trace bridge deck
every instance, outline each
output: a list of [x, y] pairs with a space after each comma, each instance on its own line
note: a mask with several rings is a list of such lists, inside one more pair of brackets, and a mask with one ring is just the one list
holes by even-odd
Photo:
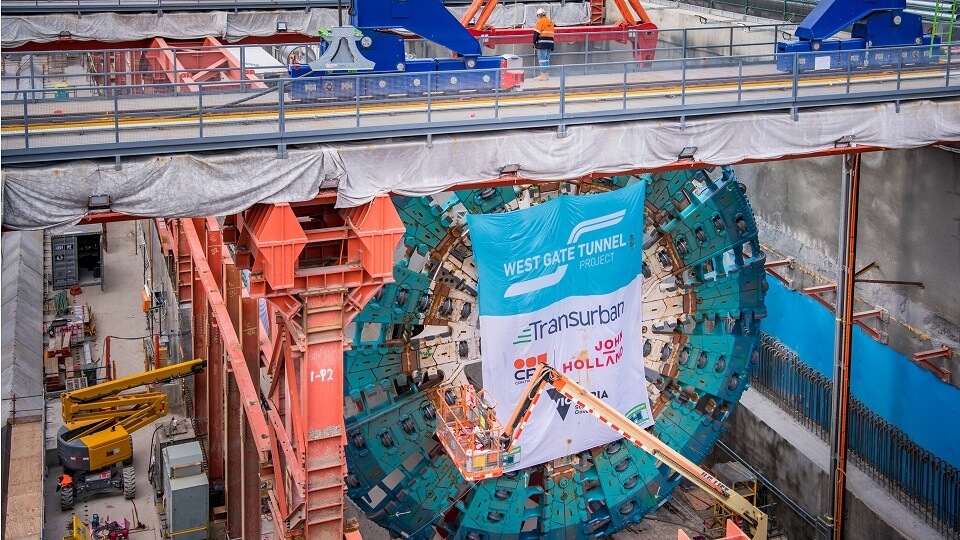
[[[116, 88], [92, 87], [71, 89], [78, 95], [95, 91], [113, 96], [77, 99], [30, 99], [37, 95], [52, 95], [40, 90], [6, 91], [2, 105], [2, 149], [5, 162], [153, 154], [198, 149], [276, 146], [305, 143], [551, 126], [563, 129], [568, 125], [647, 118], [675, 119], [699, 115], [781, 109], [793, 113], [802, 108], [837, 105], [903, 101], [960, 95], [960, 61], [952, 54], [936, 64], [794, 74], [777, 72], [773, 57], [724, 57], [658, 61], [641, 70], [635, 62], [556, 66], [550, 81], [534, 81], [534, 68], [525, 68], [527, 81], [519, 92], [401, 95], [384, 98], [356, 95], [319, 102], [301, 102], [291, 99], [289, 79], [279, 81], [276, 88], [258, 92], [249, 89], [218, 92], [224, 83], [204, 83], [197, 92], [181, 93], [182, 86], [152, 85], [147, 88], [156, 94], [119, 95], [123, 90], [143, 88], [131, 86]], [[390, 84], [391, 76], [377, 76]], [[371, 75], [357, 76], [357, 82]]]

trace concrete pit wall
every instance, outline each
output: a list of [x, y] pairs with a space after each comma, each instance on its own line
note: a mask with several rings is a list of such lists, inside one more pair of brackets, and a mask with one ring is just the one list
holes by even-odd
[[[785, 38], [772, 28], [748, 29], [746, 25], [785, 23], [779, 21], [764, 19], [682, 4], [669, 4], [644, 1], [643, 5], [651, 19], [661, 30], [690, 29], [686, 34], [686, 46], [688, 50], [700, 48], [707, 55], [731, 55], [731, 49], [715, 49], [709, 48], [721, 44], [733, 44], [732, 55], [772, 55], [775, 51], [774, 42]], [[658, 37], [662, 48], [663, 44], [679, 47], [684, 45], [683, 33], [679, 31], [662, 31]], [[614, 2], [606, 2], [605, 20], [608, 25], [624, 20]], [[696, 29], [730, 26], [732, 33], [727, 29], [704, 31]], [[792, 26], [788, 28], [792, 32]]]
[[[740, 403], [735, 409], [722, 440], [788, 496], [813, 516], [824, 516], [829, 510], [829, 446], [753, 388], [744, 393]], [[848, 487], [845, 497], [845, 538], [853, 540], [897, 539], [904, 538], [929, 539], [942, 537], [937, 531], [894, 498], [879, 484], [852, 464], [852, 455], [848, 467]], [[815, 528], [783, 504], [775, 504], [770, 511], [785, 532], [788, 539], [811, 539], [816, 537]], [[724, 452], [716, 448], [705, 463], [711, 464], [731, 460]]]
[[[860, 276], [865, 279], [920, 281], [925, 287], [858, 283], [856, 293], [863, 301], [856, 306], [857, 311], [877, 306], [888, 310], [891, 320], [878, 326], [889, 335], [888, 345], [907, 356], [945, 344], [955, 349], [950, 359], [934, 359], [935, 364], [950, 370], [952, 384], [960, 387], [960, 358], [956, 350], [960, 345], [960, 265], [960, 154], [933, 147], [919, 149], [864, 153], [862, 161], [857, 254], [857, 269], [874, 262], [879, 266]], [[778, 260], [778, 255], [793, 256], [799, 264], [834, 283], [837, 276], [836, 260], [839, 234], [841, 157], [829, 157], [737, 166], [738, 177], [745, 184], [761, 231], [759, 240], [769, 248], [768, 260]], [[800, 270], [779, 269], [783, 275], [794, 279], [794, 290], [820, 283]]]

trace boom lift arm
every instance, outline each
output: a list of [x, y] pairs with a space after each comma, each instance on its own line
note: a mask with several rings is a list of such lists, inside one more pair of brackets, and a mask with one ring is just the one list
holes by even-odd
[[[126, 395], [118, 395], [124, 391], [144, 385], [162, 383], [202, 372], [206, 363], [202, 358], [189, 361], [103, 383], [90, 387], [61, 393], [62, 414], [65, 424], [58, 435], [58, 449], [62, 464], [71, 470], [90, 471], [101, 469], [130, 458], [132, 448], [129, 442], [129, 434], [166, 415], [168, 399], [163, 392], [151, 391]], [[116, 453], [112, 448], [120, 448]]]
[[583, 409], [624, 436], [628, 440], [667, 465], [747, 521], [754, 530], [754, 540], [767, 540], [767, 515], [751, 504], [734, 490], [728, 487], [678, 452], [640, 427], [621, 413], [549, 365], [540, 363], [527, 386], [522, 399], [505, 425], [500, 442], [503, 454], [508, 454], [521, 433], [544, 388], [549, 384]]

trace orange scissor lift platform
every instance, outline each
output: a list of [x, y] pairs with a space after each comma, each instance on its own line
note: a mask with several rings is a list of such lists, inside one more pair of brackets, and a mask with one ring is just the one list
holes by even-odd
[[440, 421], [437, 424], [437, 434], [440, 441], [466, 480], [473, 481], [498, 477], [503, 474], [503, 448], [501, 438], [503, 427], [497, 419], [494, 411], [496, 403], [486, 390], [476, 391], [472, 385], [443, 386], [436, 391]]

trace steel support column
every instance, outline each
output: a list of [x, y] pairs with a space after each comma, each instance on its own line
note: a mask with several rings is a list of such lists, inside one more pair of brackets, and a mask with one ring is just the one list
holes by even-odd
[[[262, 494], [257, 449], [249, 430], [243, 430], [241, 462], [242, 474], [242, 523], [241, 538], [261, 538], [262, 519], [261, 510], [261, 500]], [[258, 388], [260, 384], [260, 351], [259, 347], [260, 327], [258, 301], [244, 291], [241, 300], [241, 326], [239, 335], [248, 373], [253, 374]]]
[[[225, 391], [225, 359], [223, 354], [222, 339], [219, 329], [220, 324], [231, 324], [231, 321], [220, 321], [210, 318], [208, 322], [210, 330], [207, 342], [208, 351], [207, 380], [207, 400], [208, 422], [207, 432], [208, 450], [208, 476], [212, 485], [222, 486], [224, 481], [224, 469], [225, 453], [224, 448], [225, 424], [224, 413]], [[214, 218], [207, 218], [203, 221], [195, 220], [198, 230], [204, 230], [204, 243], [205, 253], [212, 277], [219, 291], [224, 291], [225, 301], [227, 297], [224, 285], [224, 267], [222, 233], [218, 224]], [[226, 310], [229, 314], [229, 303]]]
[[831, 512], [834, 540], [843, 538], [844, 496], [846, 477], [846, 468], [848, 428], [848, 405], [849, 399], [854, 297], [854, 289], [856, 265], [857, 220], [860, 173], [860, 153], [843, 155], [841, 194], [841, 216], [838, 259], [839, 272], [837, 289], [835, 341], [834, 346], [835, 361], [833, 375], [834, 389], [831, 407], [831, 459], [830, 482], [832, 508]]
[[[226, 403], [224, 420], [225, 444], [224, 464], [225, 470], [225, 504], [227, 508], [227, 529], [230, 538], [243, 538], [243, 510], [244, 504], [243, 481], [243, 423], [239, 391], [233, 371], [227, 368], [225, 382]], [[224, 254], [224, 279], [223, 283], [224, 301], [235, 331], [239, 337], [243, 335], [242, 302], [243, 285], [239, 271], [228, 254]]]
[[306, 349], [300, 362], [300, 379], [303, 385], [301, 396], [307, 448], [306, 461], [306, 497], [305, 534], [306, 538], [321, 538], [335, 540], [342, 538], [342, 529], [344, 488], [343, 479], [346, 474], [346, 464], [343, 448], [345, 433], [343, 418], [343, 339], [345, 290], [333, 291], [313, 291], [303, 297], [302, 319], [306, 342]]
[[341, 540], [343, 536], [343, 512], [345, 467], [343, 409], [343, 328], [380, 286], [392, 280], [392, 253], [405, 230], [389, 198], [382, 196], [362, 207], [339, 210], [334, 208], [335, 194], [330, 191], [309, 202], [290, 204], [256, 205], [236, 217], [236, 230], [229, 229], [229, 235], [237, 234], [237, 265], [250, 269], [250, 296], [266, 299], [268, 307], [268, 326], [262, 334], [270, 339], [259, 346], [263, 354], [269, 387], [265, 389], [274, 480], [268, 487], [269, 502], [277, 534], [299, 538]]
[[[229, 314], [221, 292], [218, 288], [204, 254], [202, 243], [192, 220], [183, 219], [178, 222], [182, 235], [189, 247], [194, 267], [193, 299], [195, 303], [193, 307], [194, 314], [209, 312], [218, 323], [223, 343], [223, 349], [227, 356], [230, 368], [235, 375], [242, 400], [242, 407], [246, 423], [257, 449], [258, 461], [263, 465], [270, 463], [270, 450], [268, 430], [260, 402], [258, 391], [244, 357], [240, 341], [230, 321]], [[199, 305], [206, 305], [206, 310], [198, 309]], [[209, 330], [205, 327], [201, 329], [205, 333]], [[195, 330], [198, 325], [194, 324]]]
[[[190, 289], [192, 296], [191, 302], [192, 324], [192, 344], [193, 356], [202, 358], [208, 361], [208, 368], [210, 364], [208, 335], [210, 331], [210, 314], [204, 288], [199, 273], [195, 269], [192, 273], [192, 282]], [[193, 376], [193, 400], [194, 415], [193, 420], [196, 435], [204, 441], [203, 446], [205, 450], [209, 448], [207, 437], [209, 433], [209, 421], [208, 394], [211, 390], [209, 381], [210, 377], [209, 370]], [[192, 259], [195, 263], [204, 258], [203, 251], [199, 255], [194, 253]], [[205, 451], [205, 457], [209, 465], [209, 454]]]

